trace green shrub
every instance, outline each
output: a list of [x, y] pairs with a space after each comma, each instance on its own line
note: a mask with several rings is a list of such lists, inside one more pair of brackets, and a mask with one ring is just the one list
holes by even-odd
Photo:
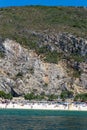
[[23, 73], [22, 72], [18, 72], [16, 76], [17, 77], [21, 77], [19, 78], [23, 77]]
[[60, 94], [61, 99], [66, 100], [64, 99], [71, 98], [73, 97], [73, 92], [72, 91], [68, 91], [64, 90], [66, 91], [62, 91], [61, 96]]
[[4, 58], [5, 56], [4, 52], [0, 51], [0, 58]]
[[57, 97], [59, 96], [52, 94], [50, 95], [48, 95], [48, 101], [52, 101], [59, 98]]
[[4, 98], [3, 97], [5, 96], [5, 92], [4, 91], [0, 91], [0, 97]]
[[44, 99], [44, 95], [35, 95], [32, 91], [32, 93], [25, 94], [24, 96], [25, 100], [40, 100]]
[[29, 42], [31, 43], [28, 43], [29, 48], [33, 50], [34, 48], [36, 51], [37, 47], [37, 43], [33, 42]]
[[74, 59], [74, 61], [81, 62], [85, 61], [85, 57], [78, 55], [77, 55], [73, 54], [75, 55], [70, 55], [70, 59]]
[[60, 59], [61, 56], [60, 53], [56, 52], [58, 51], [54, 51], [52, 52], [48, 52], [46, 55], [45, 59], [44, 59], [46, 62], [53, 63], [57, 64]]
[[6, 94], [4, 91], [0, 91], [0, 97], [6, 99], [12, 99], [13, 98], [11, 94], [10, 93]]
[[35, 96], [33, 92], [31, 93], [27, 93], [29, 94], [24, 95], [24, 97], [26, 100], [30, 100], [35, 99]]
[[10, 99], [10, 100], [14, 97], [9, 93], [10, 94], [5, 94], [4, 98], [6, 99]]
[[37, 51], [39, 54], [44, 54], [45, 52], [45, 54], [50, 50], [47, 48], [48, 47], [44, 45], [44, 46], [38, 48]]
[[87, 101], [87, 93], [83, 93], [85, 94], [77, 94], [74, 98], [75, 101]]
[[36, 100], [40, 100], [44, 99], [44, 95], [36, 95], [35, 98]]
[[32, 74], [34, 74], [34, 68], [32, 66], [30, 69], [29, 67], [29, 72]]
[[73, 74], [74, 79], [75, 78], [79, 78], [81, 75], [81, 71], [74, 69]]

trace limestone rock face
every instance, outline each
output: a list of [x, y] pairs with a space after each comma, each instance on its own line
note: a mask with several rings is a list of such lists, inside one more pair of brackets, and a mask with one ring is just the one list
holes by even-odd
[[[48, 63], [44, 62], [35, 52], [36, 51], [26, 49], [21, 46], [20, 44], [15, 41], [7, 39], [5, 40], [0, 40], [0, 52], [2, 52], [4, 53], [4, 57], [1, 57], [0, 60], [0, 90], [2, 90], [6, 92], [7, 93], [11, 92], [13, 95], [14, 96], [18, 96], [23, 95], [30, 92], [33, 92], [37, 94], [39, 93], [40, 94], [44, 92], [46, 94], [58, 94], [58, 95], [64, 90], [70, 90], [74, 92], [76, 95], [76, 93], [85, 92], [87, 91], [87, 63], [85, 62], [84, 62], [78, 65], [83, 72], [80, 77], [81, 78], [73, 78], [73, 77], [69, 75], [68, 71], [72, 71], [67, 68], [67, 63], [63, 60], [59, 61], [58, 64]], [[87, 45], [86, 41], [78, 40], [70, 36], [62, 38], [64, 36], [61, 35], [57, 36], [57, 41], [53, 36], [51, 39], [46, 36], [45, 41], [46, 45], [49, 41], [50, 44], [54, 39], [56, 41], [54, 42], [58, 48], [60, 51], [60, 49], [66, 52], [69, 51], [72, 53], [77, 51], [78, 50], [78, 52], [82, 56], [87, 54]], [[72, 44], [70, 45], [68, 41], [67, 43], [67, 38]], [[82, 49], [77, 50], [79, 47]], [[63, 41], [62, 39], [64, 39], [64, 43]], [[54, 48], [55, 50], [55, 46], [53, 46]]]
[[78, 38], [73, 35], [65, 33], [58, 33], [60, 34], [54, 33], [49, 34], [45, 33], [39, 33], [41, 34], [37, 33], [34, 33], [35, 36], [39, 37], [39, 45], [44, 45], [42, 44], [47, 45], [49, 45], [49, 47], [51, 50], [55, 50], [62, 51], [68, 54], [68, 53], [70, 54], [74, 54], [72, 53], [77, 54], [82, 56], [86, 56], [87, 54], [87, 39], [82, 39], [84, 38], [78, 37]]

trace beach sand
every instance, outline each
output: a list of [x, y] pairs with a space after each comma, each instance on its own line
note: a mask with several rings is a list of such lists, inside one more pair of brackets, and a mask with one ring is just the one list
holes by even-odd
[[0, 108], [3, 109], [28, 109], [43, 110], [71, 110], [75, 111], [73, 110], [83, 111], [87, 111], [87, 105], [85, 104], [78, 104], [78, 105], [73, 103], [67, 104], [67, 105], [55, 103], [50, 103], [52, 102], [48, 103], [37, 103], [39, 102], [33, 103], [27, 103], [23, 104], [25, 103], [21, 103], [15, 102], [17, 103], [8, 102], [10, 103], [0, 103]]

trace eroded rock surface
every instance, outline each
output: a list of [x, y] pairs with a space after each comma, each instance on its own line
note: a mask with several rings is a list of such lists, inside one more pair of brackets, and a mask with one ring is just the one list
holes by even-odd
[[[72, 69], [70, 70], [71, 69], [67, 67], [67, 62], [64, 60], [59, 61], [58, 64], [48, 63], [44, 62], [35, 52], [36, 51], [26, 49], [21, 46], [20, 44], [15, 41], [14, 41], [7, 39], [5, 40], [0, 40], [0, 52], [2, 52], [4, 53], [4, 57], [1, 57], [0, 60], [0, 90], [2, 90], [6, 92], [6, 93], [10, 92], [14, 95], [13, 96], [23, 95], [26, 93], [33, 92], [37, 94], [39, 93], [40, 94], [44, 92], [46, 94], [58, 94], [58, 95], [64, 90], [68, 90], [73, 91], [76, 95], [76, 93], [87, 92], [87, 63], [86, 61], [81, 63], [77, 66], [77, 68], [79, 67], [82, 72], [80, 77], [79, 78], [75, 78], [70, 75], [71, 72], [72, 74]], [[71, 35], [66, 37], [66, 35], [61, 35], [63, 34], [56, 36], [52, 37], [47, 35], [45, 36], [41, 36], [42, 38], [41, 44], [43, 44], [43, 42], [50, 45], [51, 46], [51, 48], [60, 50], [65, 52], [66, 53], [70, 52], [71, 53], [77, 53], [78, 51], [78, 54], [83, 56], [87, 55], [87, 44], [86, 40], [78, 39], [77, 39]], [[54, 43], [53, 47], [52, 45], [52, 43]], [[33, 34], [36, 35], [38, 34]]]

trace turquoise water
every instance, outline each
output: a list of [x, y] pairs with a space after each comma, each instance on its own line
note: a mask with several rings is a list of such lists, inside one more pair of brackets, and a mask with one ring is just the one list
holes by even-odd
[[68, 111], [53, 111], [37, 110], [7, 110], [3, 109], [3, 111], [1, 108], [0, 113], [0, 130], [87, 130], [87, 112]]

